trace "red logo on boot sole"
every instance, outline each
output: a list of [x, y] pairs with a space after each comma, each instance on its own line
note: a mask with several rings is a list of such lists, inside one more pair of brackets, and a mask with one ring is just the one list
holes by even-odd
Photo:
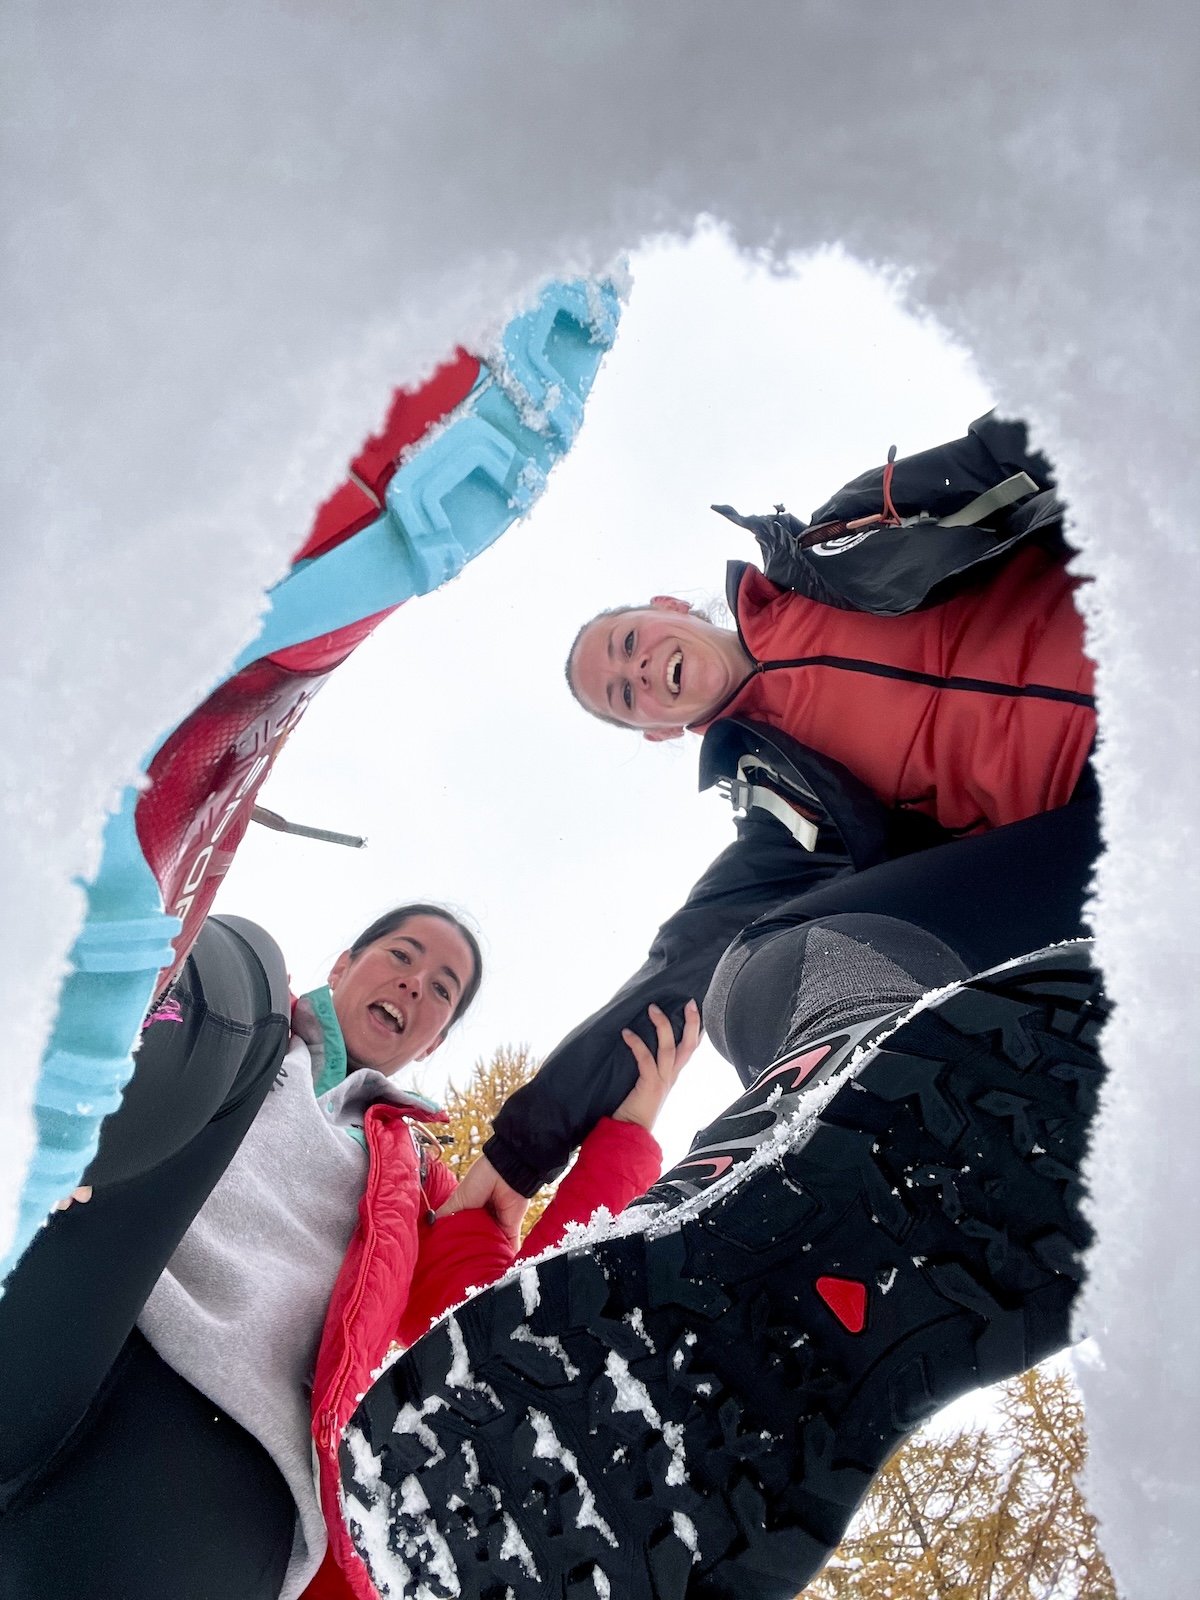
[[816, 1280], [815, 1287], [817, 1293], [846, 1329], [856, 1334], [862, 1331], [865, 1325], [867, 1295], [865, 1287], [861, 1282], [824, 1275]]

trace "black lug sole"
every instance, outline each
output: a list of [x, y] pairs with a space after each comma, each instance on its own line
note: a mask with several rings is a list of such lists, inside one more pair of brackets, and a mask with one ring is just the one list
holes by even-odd
[[382, 1594], [392, 1600], [789, 1600], [823, 1566], [878, 1469], [908, 1433], [965, 1390], [1013, 1375], [1064, 1345], [1090, 1230], [1080, 1211], [1080, 1169], [1103, 1071], [1096, 1044], [1107, 1009], [1084, 942], [1040, 953], [970, 981], [903, 1023], [840, 1080], [819, 1112], [776, 1130], [762, 1156], [673, 1210], [628, 1213], [613, 1236], [526, 1267], [444, 1319], [376, 1382], [356, 1412], [341, 1451], [347, 1518]]

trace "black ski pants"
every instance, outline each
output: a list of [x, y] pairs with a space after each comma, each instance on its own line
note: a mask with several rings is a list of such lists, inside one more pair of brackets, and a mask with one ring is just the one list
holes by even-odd
[[283, 958], [272, 940], [252, 924], [233, 918], [208, 920], [166, 1004], [148, 1021], [121, 1108], [104, 1122], [97, 1154], [85, 1175], [94, 1197], [50, 1218], [13, 1271], [0, 1298], [0, 1600], [276, 1600], [291, 1550], [295, 1507], [284, 1479], [260, 1443], [164, 1363], [134, 1326], [154, 1284], [242, 1140], [277, 1073], [289, 1035], [289, 1002]]

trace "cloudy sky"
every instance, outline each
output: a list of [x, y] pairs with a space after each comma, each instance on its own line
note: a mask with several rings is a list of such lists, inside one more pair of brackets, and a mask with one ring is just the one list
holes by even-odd
[[[251, 828], [217, 904], [265, 923], [282, 942], [296, 987], [312, 987], [361, 926], [399, 899], [434, 898], [464, 911], [480, 930], [488, 969], [479, 1002], [424, 1073], [430, 1093], [502, 1042], [524, 1042], [543, 1054], [639, 964], [655, 928], [733, 833], [727, 802], [696, 792], [696, 739], [657, 747], [587, 718], [568, 696], [561, 663], [578, 625], [595, 610], [667, 591], [698, 600], [721, 595], [725, 560], [753, 556], [753, 541], [707, 509], [713, 500], [760, 512], [780, 500], [803, 516], [850, 476], [880, 462], [893, 442], [902, 454], [959, 434], [991, 402], [966, 353], [904, 310], [898, 288], [837, 253], [799, 260], [784, 274], [742, 261], [719, 233], [704, 229], [690, 242], [650, 246], [632, 258], [633, 288], [616, 345], [599, 375], [579, 440], [532, 514], [441, 591], [405, 606], [330, 679], [293, 736], [261, 798], [292, 819], [369, 836], [369, 848], [355, 853]], [[705, 1045], [659, 1125], [669, 1159], [738, 1091], [732, 1071]]]

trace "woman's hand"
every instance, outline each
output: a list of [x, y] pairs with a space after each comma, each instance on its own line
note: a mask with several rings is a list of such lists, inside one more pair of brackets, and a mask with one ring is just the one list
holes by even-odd
[[483, 1208], [490, 1213], [515, 1251], [520, 1246], [520, 1229], [529, 1200], [510, 1187], [500, 1176], [486, 1156], [479, 1155], [461, 1182], [436, 1214], [439, 1219], [464, 1209]]
[[684, 1013], [684, 1025], [681, 1037], [677, 1043], [669, 1017], [656, 1005], [650, 1005], [647, 1013], [655, 1027], [658, 1037], [657, 1059], [640, 1037], [630, 1029], [622, 1029], [622, 1036], [634, 1055], [639, 1071], [638, 1083], [613, 1114], [614, 1120], [638, 1123], [648, 1131], [652, 1130], [664, 1102], [682, 1070], [696, 1050], [702, 1033], [699, 1008], [694, 1000], [688, 1000]]

